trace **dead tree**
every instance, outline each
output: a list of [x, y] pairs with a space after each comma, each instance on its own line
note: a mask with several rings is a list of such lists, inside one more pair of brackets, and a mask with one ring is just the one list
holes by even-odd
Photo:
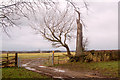
[[22, 18], [27, 18], [29, 21], [30, 17], [28, 14], [29, 13], [35, 15], [36, 11], [36, 8], [41, 9], [39, 8], [46, 7], [47, 9], [48, 5], [52, 7], [53, 7], [54, 2], [51, 0], [49, 2], [49, 0], [45, 2], [46, 1], [36, 0], [26, 1], [28, 0], [24, 1], [26, 0], [5, 0], [2, 2], [0, 2], [0, 29], [4, 32], [9, 36], [10, 36], [8, 32], [8, 31], [10, 27], [15, 27], [17, 26], [18, 28], [18, 24], [15, 22], [21, 19]]
[[[35, 26], [32, 26], [32, 27], [37, 33], [38, 34], [42, 34], [43, 38], [44, 38], [52, 43], [53, 46], [59, 48], [57, 47], [62, 47], [66, 48], [67, 52], [67, 54], [70, 58], [72, 56], [70, 52], [70, 50], [69, 46], [67, 42], [71, 40], [73, 36], [73, 34], [75, 30], [75, 20], [74, 11], [73, 13], [72, 12], [71, 8], [67, 6], [68, 7], [63, 10], [64, 11], [56, 10], [55, 10], [51, 8], [48, 12], [47, 10], [45, 16], [43, 16], [42, 20], [38, 23], [41, 23]], [[69, 13], [71, 13], [73, 14], [71, 14]]]
[[78, 11], [76, 11], [78, 15], [78, 19], [76, 20], [77, 24], [77, 33], [76, 46], [76, 56], [80, 56], [82, 54], [83, 48], [83, 38], [82, 25], [80, 22], [80, 12]]
[[[21, 16], [25, 17], [29, 19], [30, 18], [27, 14], [26, 12], [29, 12], [37, 16], [34, 17], [39, 17], [36, 15], [36, 11], [42, 11], [39, 9], [43, 8], [47, 8], [46, 9], [49, 13], [51, 8], [53, 9], [53, 13], [49, 15], [47, 13], [46, 16], [41, 20], [43, 20], [42, 24], [44, 23], [44, 27], [43, 25], [38, 25], [43, 27], [34, 27], [34, 30], [41, 33], [44, 38], [52, 42], [53, 45], [57, 47], [61, 47], [62, 46], [66, 48], [67, 50], [68, 55], [71, 55], [70, 52], [67, 42], [67, 41], [71, 39], [72, 35], [71, 32], [73, 33], [74, 28], [73, 25], [75, 22], [75, 14], [76, 16], [75, 12], [76, 12], [78, 16], [77, 23], [77, 40], [76, 45], [77, 43], [76, 50], [76, 56], [79, 56], [82, 52], [82, 48], [83, 46], [82, 41], [83, 43], [82, 34], [82, 28], [83, 22], [81, 18], [80, 17], [80, 10], [79, 6], [76, 6], [76, 5], [73, 1], [65, 0], [69, 6], [70, 6], [75, 10], [71, 12], [74, 12], [68, 15], [67, 15], [70, 11], [68, 7], [65, 12], [60, 12], [56, 7], [57, 3], [51, 0], [46, 1], [48, 2], [43, 1], [42, 3], [40, 0], [34, 1], [36, 0], [34, 0], [31, 2], [26, 2], [22, 0], [16, 1], [14, 3], [14, 0], [9, 0], [13, 3], [6, 5], [2, 4], [1, 6], [0, 4], [0, 28], [3, 28], [4, 32], [6, 32], [7, 34], [6, 27], [7, 27], [15, 25], [18, 25], [14, 23], [14, 21], [20, 18], [21, 18]], [[84, 2], [84, 6], [88, 9], [86, 2]], [[13, 16], [17, 16], [18, 17], [13, 17]], [[79, 22], [81, 21], [82, 23]], [[74, 18], [73, 16], [74, 14]], [[54, 14], [56, 15], [53, 15]], [[61, 17], [62, 16], [64, 17]], [[48, 34], [49, 33], [51, 34]]]
[[[75, 6], [77, 5], [72, 1], [67, 0], [74, 9], [74, 10], [77, 14], [78, 16], [76, 20], [77, 26], [77, 33], [76, 46], [76, 52], [75, 56], [79, 57], [82, 53], [84, 49], [85, 45], [84, 47], [83, 36], [83, 26], [85, 26], [84, 22], [81, 18], [81, 14], [80, 7], [79, 6]], [[87, 2], [86, 2], [83, 0], [83, 2], [84, 6], [82, 7], [85, 7], [88, 11], [88, 6]]]
[[2, 28], [3, 32], [4, 32], [9, 36], [7, 29], [8, 28], [16, 26], [19, 26], [14, 22], [20, 19], [22, 17], [27, 17], [23, 10], [22, 11], [23, 7], [27, 6], [26, 7], [29, 5], [29, 4], [25, 2], [21, 1], [23, 2], [19, 1], [15, 2], [13, 0], [9, 0], [7, 5], [7, 2], [4, 2], [0, 3], [0, 28]]

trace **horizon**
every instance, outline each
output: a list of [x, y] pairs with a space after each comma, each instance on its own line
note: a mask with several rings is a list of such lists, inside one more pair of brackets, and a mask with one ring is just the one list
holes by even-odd
[[[65, 51], [66, 52], [66, 50], [40, 50], [40, 51]], [[23, 52], [25, 51], [25, 52], [28, 51], [28, 52], [30, 51], [30, 52], [33, 51], [34, 52], [34, 51], [39, 51], [39, 50], [24, 50]], [[94, 51], [109, 51], [109, 50], [100, 50], [99, 48], [98, 50], [94, 50]], [[111, 50], [120, 50], [120, 49], [111, 49]], [[2, 51], [0, 51], [0, 52], [6, 51], [7, 52], [7, 50], [2, 50]], [[85, 51], [92, 51], [92, 50], [85, 50]], [[76, 50], [70, 50], [70, 51], [76, 51]], [[8, 51], [11, 51], [12, 52], [12, 50], [8, 50]], [[16, 51], [17, 51], [17, 50]], [[19, 51], [18, 52], [19, 52]], [[22, 51], [21, 52], [22, 52]]]

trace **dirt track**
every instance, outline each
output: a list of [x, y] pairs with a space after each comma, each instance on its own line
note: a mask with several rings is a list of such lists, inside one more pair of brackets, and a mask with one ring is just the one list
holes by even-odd
[[[93, 78], [99, 78], [99, 80], [101, 79], [102, 80], [103, 78], [104, 77], [94, 76], [93, 73], [89, 72], [77, 72], [63, 69], [52, 67], [47, 67], [42, 65], [45, 63], [46, 59], [39, 58], [37, 59], [25, 59], [21, 62], [24, 62], [20, 64], [22, 64], [22, 67], [24, 67], [29, 70], [37, 72], [41, 74], [43, 74], [51, 77], [55, 79], [68, 80], [78, 79], [76, 80], [80, 79], [81, 80], [80, 78], [86, 78], [84, 79], [90, 78], [92, 78], [88, 80], [91, 80], [97, 80]], [[107, 79], [106, 79], [104, 80], [109, 80]], [[112, 80], [114, 80], [113, 78]]]

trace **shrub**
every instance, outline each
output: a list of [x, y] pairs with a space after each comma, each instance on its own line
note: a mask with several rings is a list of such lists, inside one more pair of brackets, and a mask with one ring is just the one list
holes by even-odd
[[93, 61], [96, 62], [105, 61], [118, 60], [118, 51], [116, 50], [106, 50], [102, 51], [104, 50], [98, 51], [93, 50], [85, 52], [80, 56], [80, 60], [84, 62], [89, 62]]

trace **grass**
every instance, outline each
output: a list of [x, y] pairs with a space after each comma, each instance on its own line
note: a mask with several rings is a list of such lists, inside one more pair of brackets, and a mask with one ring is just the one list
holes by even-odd
[[2, 68], [2, 78], [19, 78], [17, 79], [22, 78], [33, 78], [46, 79], [47, 78], [49, 80], [53, 80], [49, 78], [49, 77], [41, 75], [38, 73], [27, 70], [23, 68], [12, 67], [10, 68]]
[[86, 71], [93, 72], [97, 71], [99, 73], [103, 76], [108, 77], [118, 77], [118, 61], [111, 61], [107, 62], [94, 62], [88, 63], [76, 62], [75, 64], [75, 62], [63, 64], [57, 65], [54, 66], [59, 67], [67, 69], [74, 71], [85, 72]]

